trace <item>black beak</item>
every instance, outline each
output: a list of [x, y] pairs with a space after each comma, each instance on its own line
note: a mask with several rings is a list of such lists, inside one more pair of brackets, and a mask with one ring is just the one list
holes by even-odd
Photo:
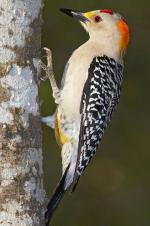
[[82, 13], [76, 10], [73, 10], [61, 8], [60, 11], [74, 18], [75, 18], [81, 22], [85, 23], [90, 21], [88, 19], [88, 17], [87, 19], [84, 15], [84, 13]]

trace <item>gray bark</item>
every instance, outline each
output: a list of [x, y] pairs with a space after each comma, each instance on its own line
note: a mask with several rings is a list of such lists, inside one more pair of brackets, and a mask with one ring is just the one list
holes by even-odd
[[42, 0], [0, 0], [0, 226], [44, 226], [44, 214], [45, 194], [43, 186], [42, 151], [41, 127], [39, 110], [38, 93], [38, 82], [37, 77], [40, 72], [39, 63], [41, 39], [41, 20]]

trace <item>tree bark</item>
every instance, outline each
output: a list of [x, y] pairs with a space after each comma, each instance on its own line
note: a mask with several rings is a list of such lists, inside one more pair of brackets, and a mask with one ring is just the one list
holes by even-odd
[[45, 194], [43, 186], [42, 151], [41, 127], [39, 110], [38, 91], [38, 76], [40, 72], [39, 63], [41, 39], [41, 22], [42, 0], [0, 0], [0, 226], [44, 226], [44, 212]]

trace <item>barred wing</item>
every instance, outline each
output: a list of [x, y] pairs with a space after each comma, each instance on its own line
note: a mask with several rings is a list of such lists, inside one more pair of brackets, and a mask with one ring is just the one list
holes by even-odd
[[113, 59], [106, 56], [101, 57], [95, 57], [92, 62], [89, 69], [88, 74], [88, 78], [86, 82], [83, 90], [83, 94], [81, 100], [80, 110], [81, 116], [81, 122], [79, 138], [78, 151], [78, 156], [75, 175], [74, 180], [74, 185], [73, 190], [74, 190], [80, 177], [80, 176], [88, 164], [95, 153], [99, 144], [103, 134], [109, 123], [111, 119], [112, 113], [118, 103], [120, 95], [121, 89], [123, 70], [123, 66], [119, 63]]

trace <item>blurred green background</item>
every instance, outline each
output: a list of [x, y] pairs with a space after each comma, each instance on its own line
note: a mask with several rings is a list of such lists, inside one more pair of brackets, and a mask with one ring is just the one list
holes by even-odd
[[[131, 35], [131, 41], [125, 59], [124, 85], [120, 103], [115, 113], [112, 121], [104, 136], [99, 149], [95, 157], [85, 172], [80, 181], [79, 185], [75, 194], [71, 195], [66, 194], [65, 198], [56, 212], [52, 222], [53, 226], [150, 226], [150, 99], [150, 59], [149, 55], [150, 51], [150, 9], [150, 1], [128, 0], [124, 1], [116, 0], [107, 0], [103, 1], [95, 0], [75, 0], [50, 1], [45, 0], [45, 6], [43, 12], [43, 29], [42, 46], [50, 47], [53, 51], [54, 68], [58, 83], [60, 83], [65, 63], [71, 54], [73, 50], [87, 40], [88, 36], [77, 22], [59, 12], [59, 8], [63, 7], [77, 9], [83, 11], [108, 8], [121, 13], [126, 19], [130, 27]], [[56, 186], [61, 174], [61, 165], [60, 150], [56, 143], [53, 131], [47, 127], [43, 125], [44, 166], [45, 178], [45, 186], [49, 197]], [[46, 82], [41, 84], [42, 115], [46, 116], [54, 113], [56, 107], [53, 100], [49, 83]]]

